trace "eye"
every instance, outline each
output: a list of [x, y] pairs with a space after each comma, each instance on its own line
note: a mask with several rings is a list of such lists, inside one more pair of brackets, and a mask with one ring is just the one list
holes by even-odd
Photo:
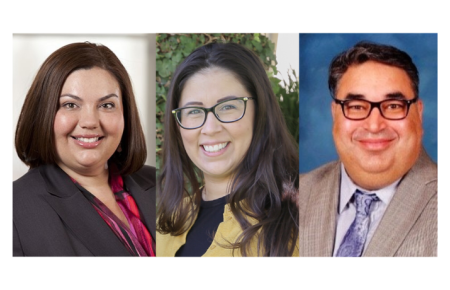
[[236, 109], [236, 106], [235, 106], [231, 104], [225, 104], [224, 106], [219, 109], [222, 111], [224, 111]]
[[365, 106], [364, 106], [360, 104], [347, 104], [346, 106], [348, 110], [358, 111], [360, 110], [364, 110], [366, 109]]
[[360, 105], [354, 105], [350, 106], [349, 104], [348, 108], [352, 110], [361, 110], [364, 108]]
[[369, 109], [369, 107], [368, 103], [363, 101], [357, 100], [353, 100], [345, 103], [346, 108], [347, 110], [356, 111], [364, 111]]
[[389, 109], [394, 109], [399, 108], [398, 104], [391, 104], [389, 105], [388, 106]]
[[391, 103], [389, 104], [388, 104], [386, 108], [389, 109], [394, 110], [399, 109], [403, 109], [404, 105], [401, 103]]
[[67, 103], [63, 103], [62, 106], [62, 107], [70, 110], [73, 109], [77, 108], [78, 106], [77, 104], [70, 102], [65, 102]]
[[231, 101], [227, 101], [218, 105], [218, 107], [216, 107], [216, 111], [224, 112], [232, 110], [235, 110], [241, 106], [238, 105], [240, 105], [239, 101], [235, 100], [229, 100]]
[[102, 108], [107, 109], [111, 109], [115, 108], [115, 104], [113, 103], [105, 103], [101, 105]]
[[194, 115], [201, 114], [203, 111], [199, 109], [195, 108], [191, 109], [186, 110], [187, 114], [190, 115]]
[[406, 108], [406, 104], [404, 101], [400, 100], [390, 100], [384, 103], [383, 104], [383, 109], [386, 111], [404, 111]]

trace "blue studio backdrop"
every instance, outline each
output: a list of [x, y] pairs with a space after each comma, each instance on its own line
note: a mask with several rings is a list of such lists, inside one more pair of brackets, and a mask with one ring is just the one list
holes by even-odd
[[430, 157], [437, 163], [437, 38], [437, 34], [299, 34], [300, 51], [299, 126], [299, 167], [300, 173], [306, 173], [324, 164], [338, 159], [332, 136], [331, 95], [328, 89], [328, 68], [333, 58], [339, 53], [348, 49], [358, 42], [363, 40], [383, 44], [392, 45], [408, 53], [412, 58], [419, 71], [419, 96], [424, 103], [423, 120], [424, 135], [423, 144]]

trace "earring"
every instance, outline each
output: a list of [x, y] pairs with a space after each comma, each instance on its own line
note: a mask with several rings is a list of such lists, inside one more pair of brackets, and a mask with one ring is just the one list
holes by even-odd
[[116, 151], [119, 153], [122, 152], [122, 148], [120, 143]]

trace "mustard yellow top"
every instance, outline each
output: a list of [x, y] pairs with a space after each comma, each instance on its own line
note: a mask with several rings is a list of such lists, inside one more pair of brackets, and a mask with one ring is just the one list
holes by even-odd
[[[233, 250], [222, 246], [228, 246], [230, 242], [234, 242], [242, 232], [241, 226], [235, 218], [231, 211], [229, 204], [226, 204], [223, 216], [223, 221], [219, 225], [215, 235], [214, 240], [202, 257], [241, 257], [240, 249]], [[186, 242], [187, 231], [181, 235], [177, 236], [173, 236], [169, 234], [160, 234], [157, 230], [156, 237], [156, 257], [174, 257], [176, 253]], [[251, 253], [248, 255], [257, 256], [257, 240], [253, 239], [250, 247]], [[297, 242], [297, 246], [294, 252], [293, 256], [299, 256], [298, 240]]]

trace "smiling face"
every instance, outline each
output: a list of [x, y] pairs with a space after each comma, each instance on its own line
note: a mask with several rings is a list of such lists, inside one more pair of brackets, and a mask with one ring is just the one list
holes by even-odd
[[[205, 179], [211, 178], [224, 179], [229, 180], [237, 167], [242, 161], [248, 150], [252, 139], [255, 110], [254, 105], [254, 100], [248, 100], [245, 114], [241, 120], [231, 123], [222, 123], [216, 118], [212, 112], [208, 113], [206, 121], [202, 127], [196, 129], [190, 130], [179, 128], [185, 149], [189, 157], [193, 162], [204, 174]], [[200, 71], [189, 78], [185, 84], [180, 98], [179, 107], [198, 106], [208, 108], [213, 106], [227, 98], [252, 97], [240, 82], [233, 74], [226, 70], [217, 67]]]
[[[332, 103], [333, 127], [333, 135], [337, 151], [347, 172], [354, 182], [365, 189], [374, 190], [388, 185], [400, 178], [412, 167], [419, 155], [421, 148], [421, 139], [423, 134], [422, 123], [422, 114], [423, 106], [420, 100], [412, 105], [406, 118], [402, 120], [388, 120], [382, 117], [378, 109], [374, 108], [367, 119], [357, 121], [345, 119], [340, 105]], [[392, 96], [401, 96], [408, 100], [414, 99], [414, 94], [409, 77], [402, 69], [372, 61], [368, 61], [362, 64], [349, 67], [338, 83], [336, 94], [336, 99], [343, 100], [351, 98], [360, 98], [374, 102], [378, 102], [388, 99]]]
[[57, 164], [67, 173], [74, 172], [78, 174], [88, 175], [95, 174], [104, 169], [108, 160], [118, 148], [124, 129], [123, 106], [120, 88], [118, 83], [108, 71], [95, 67], [87, 70], [83, 69], [77, 70], [70, 74], [64, 83], [59, 101], [59, 108], [56, 114], [54, 124], [55, 141], [58, 160]]

